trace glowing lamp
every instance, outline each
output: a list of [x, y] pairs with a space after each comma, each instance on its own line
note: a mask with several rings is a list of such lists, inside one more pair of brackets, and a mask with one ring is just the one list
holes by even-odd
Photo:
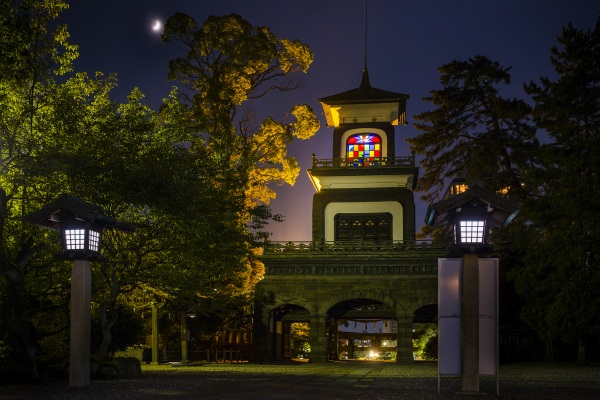
[[460, 244], [477, 245], [488, 244], [489, 223], [488, 218], [488, 208], [486, 203], [482, 202], [475, 198], [455, 209], [453, 221], [452, 222], [454, 234], [454, 244]]
[[101, 208], [68, 195], [63, 195], [38, 211], [24, 217], [27, 222], [61, 232], [62, 251], [59, 256], [64, 259], [73, 260], [101, 261], [105, 258], [100, 254], [103, 228], [117, 228], [123, 230], [130, 230], [132, 229], [104, 215]]
[[428, 226], [436, 227], [451, 224], [454, 238], [454, 249], [462, 253], [466, 251], [473, 253], [483, 253], [491, 250], [489, 239], [490, 229], [494, 227], [505, 226], [514, 218], [519, 211], [517, 207], [509, 200], [485, 189], [477, 181], [467, 185], [461, 181], [462, 191], [457, 191], [453, 181], [449, 188], [449, 192], [444, 196], [445, 200], [429, 205], [426, 216], [426, 222]]
[[60, 229], [61, 233], [62, 249], [61, 257], [69, 260], [82, 259], [95, 260], [103, 258], [100, 253], [101, 243], [101, 238], [103, 226], [86, 221], [70, 215], [66, 215], [62, 220]]

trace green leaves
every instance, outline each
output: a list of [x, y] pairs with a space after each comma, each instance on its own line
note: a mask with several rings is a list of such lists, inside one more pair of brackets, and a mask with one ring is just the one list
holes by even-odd
[[510, 83], [509, 68], [505, 68], [483, 56], [479, 55], [467, 61], [454, 61], [439, 68], [441, 74], [440, 81], [444, 87], [440, 90], [431, 90], [431, 96], [423, 100], [433, 103], [437, 108], [415, 116], [415, 127], [422, 132], [416, 137], [408, 140], [413, 151], [424, 156], [422, 163], [424, 173], [418, 182], [418, 190], [428, 192], [423, 198], [429, 201], [436, 199], [445, 184], [445, 179], [455, 177], [476, 178], [484, 181], [492, 191], [510, 186], [518, 191], [522, 183], [522, 170], [527, 168], [529, 151], [536, 146], [535, 130], [530, 121], [530, 109], [524, 101], [500, 97], [497, 85]]
[[[525, 88], [535, 101], [533, 113], [537, 125], [548, 133], [549, 141], [542, 146], [540, 154], [541, 165], [530, 183], [539, 191], [540, 196], [531, 198], [526, 207], [527, 215], [541, 233], [539, 238], [529, 250], [522, 273], [532, 279], [517, 279], [519, 293], [529, 300], [525, 310], [533, 316], [531, 320], [551, 337], [569, 341], [577, 339], [585, 341], [586, 336], [600, 334], [600, 301], [595, 293], [600, 282], [600, 254], [597, 244], [600, 239], [600, 230], [596, 221], [600, 220], [600, 202], [595, 194], [600, 191], [600, 19], [594, 31], [579, 31], [569, 24], [564, 28], [557, 45], [552, 48], [552, 62], [557, 74], [556, 80], [540, 77], [540, 83], [529, 83]], [[579, 362], [586, 362], [585, 351], [580, 356]]]

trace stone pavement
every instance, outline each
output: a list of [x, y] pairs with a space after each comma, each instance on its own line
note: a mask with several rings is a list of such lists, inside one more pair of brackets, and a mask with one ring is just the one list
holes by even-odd
[[[441, 394], [437, 391], [437, 364], [423, 364], [408, 366], [382, 362], [336, 362], [324, 364], [298, 363], [249, 364], [201, 364], [174, 367], [170, 365], [143, 366], [143, 378], [135, 380], [93, 381], [89, 387], [72, 388], [65, 382], [29, 385], [10, 385], [0, 386], [0, 399], [21, 400], [25, 399], [76, 400], [109, 400], [113, 399], [144, 400], [172, 399], [177, 400], [201, 399], [212, 400], [307, 400], [342, 400], [354, 399], [358, 400], [471, 399], [478, 396], [465, 395], [457, 393], [460, 387], [458, 378], [449, 377], [443, 378]], [[600, 400], [600, 368], [557, 367], [553, 365], [522, 364], [501, 366], [500, 383], [500, 397], [495, 395], [495, 378], [482, 377], [480, 387], [484, 398], [545, 400], [549, 399]]]

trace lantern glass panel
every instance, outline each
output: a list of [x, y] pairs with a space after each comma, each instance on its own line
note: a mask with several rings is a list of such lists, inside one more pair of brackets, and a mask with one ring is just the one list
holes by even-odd
[[476, 221], [469, 220], [467, 221], [460, 221], [460, 235], [462, 243], [483, 243], [484, 235], [484, 231], [485, 221]]
[[65, 235], [65, 242], [66, 250], [85, 250], [85, 229], [66, 229], [64, 233]]
[[99, 251], [100, 237], [100, 233], [96, 231], [90, 230], [89, 233], [89, 250], [98, 252]]

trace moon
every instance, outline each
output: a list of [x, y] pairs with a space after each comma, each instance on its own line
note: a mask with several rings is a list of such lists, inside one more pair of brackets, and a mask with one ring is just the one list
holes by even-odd
[[161, 28], [162, 25], [160, 21], [159, 20], [155, 20], [153, 25], [152, 27], [153, 31], [158, 32]]

